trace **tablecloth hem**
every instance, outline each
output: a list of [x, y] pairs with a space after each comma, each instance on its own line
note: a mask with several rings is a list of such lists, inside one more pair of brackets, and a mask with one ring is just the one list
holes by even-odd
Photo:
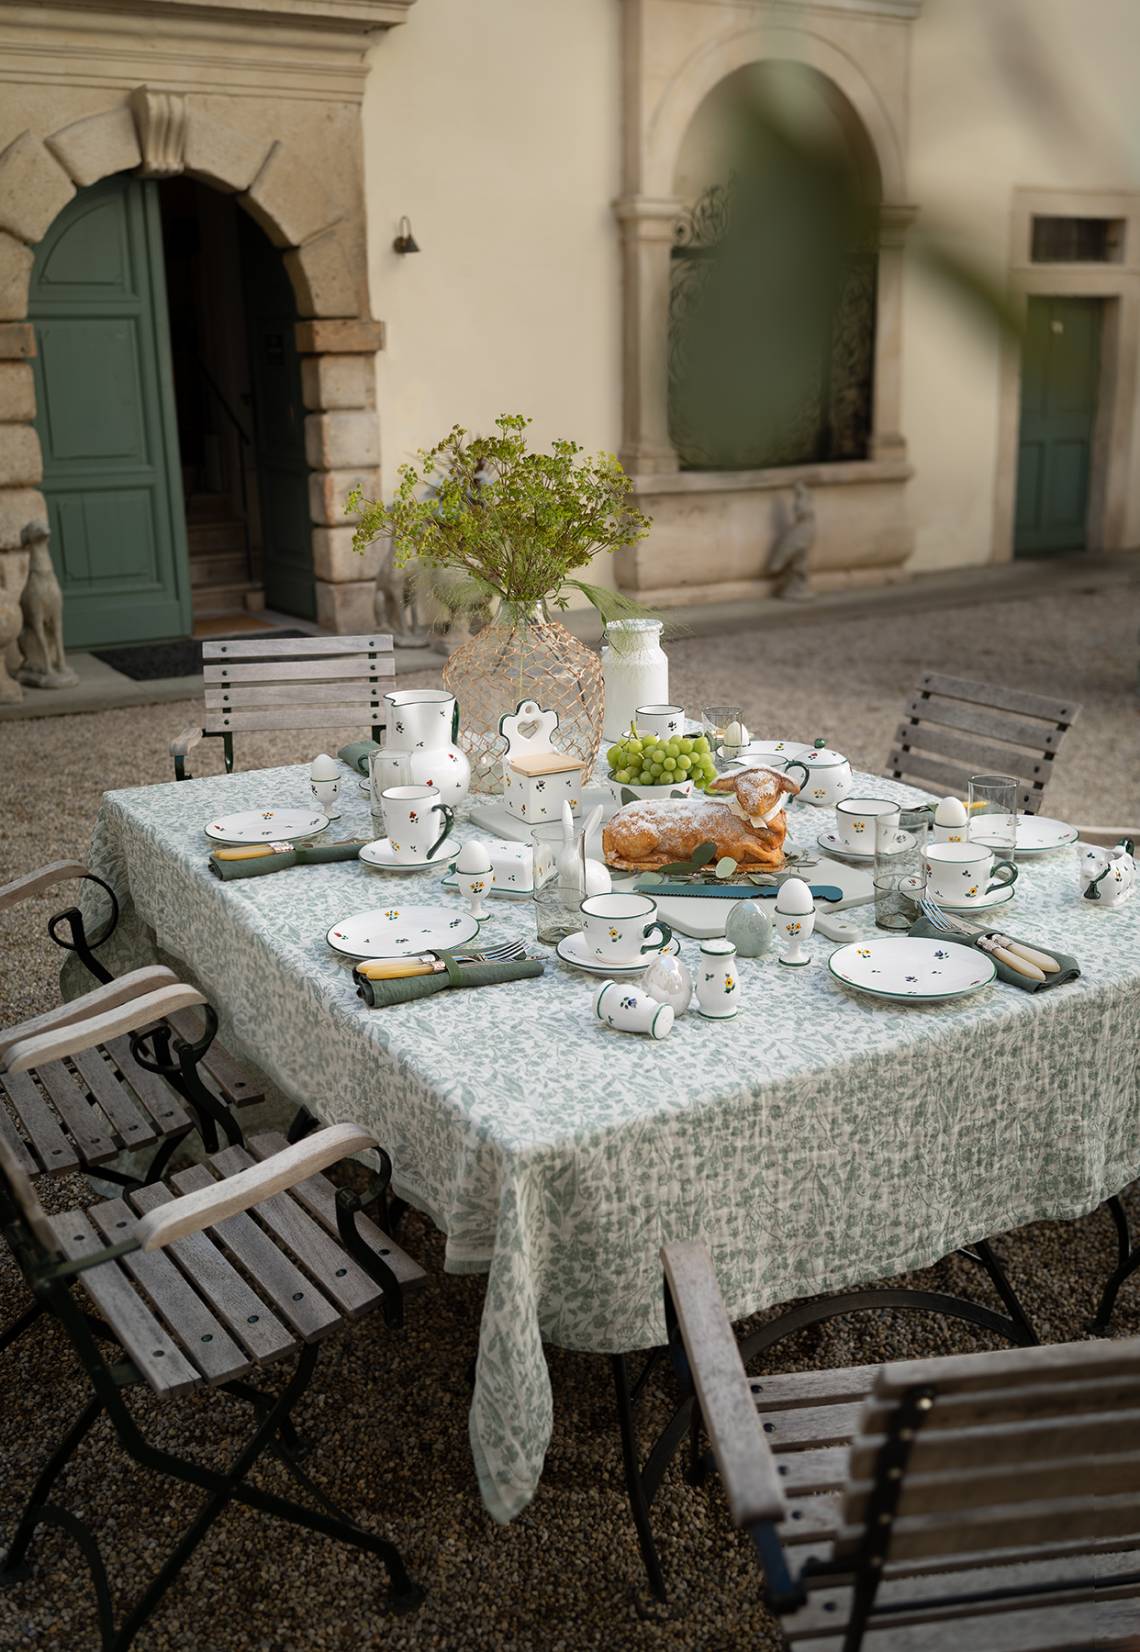
[[469, 1439], [481, 1498], [487, 1511], [497, 1524], [507, 1525], [528, 1505], [537, 1491], [540, 1475], [528, 1488], [512, 1481], [510, 1497], [503, 1497], [502, 1480], [491, 1473], [479, 1439], [474, 1404], [469, 1417]]

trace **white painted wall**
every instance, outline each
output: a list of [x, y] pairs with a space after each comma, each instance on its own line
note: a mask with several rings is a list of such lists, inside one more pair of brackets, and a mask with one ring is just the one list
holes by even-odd
[[[363, 117], [373, 313], [387, 324], [387, 345], [377, 364], [384, 487], [391, 490], [399, 463], [443, 435], [456, 422], [478, 431], [502, 411], [533, 414], [535, 442], [566, 435], [593, 449], [617, 450], [620, 433], [620, 272], [618, 239], [611, 205], [620, 189], [619, 5], [606, 0], [418, 0], [407, 25], [390, 32], [374, 52]], [[400, 257], [390, 248], [401, 213], [410, 216], [422, 253]]]
[[[1003, 282], [1009, 264], [1011, 206], [1014, 188], [1140, 189], [1140, 125], [1135, 116], [1135, 76], [1140, 57], [1140, 6], [1133, 0], [927, 0], [912, 37], [909, 197], [920, 206], [919, 223], [948, 232], [956, 248]], [[917, 541], [912, 570], [985, 562], [991, 559], [999, 380], [997, 338], [975, 316], [966, 314], [912, 264], [905, 285], [903, 336], [903, 427], [916, 473], [908, 492]], [[1140, 450], [1133, 457], [1128, 543], [1140, 544]], [[1140, 408], [1134, 434], [1140, 444]]]

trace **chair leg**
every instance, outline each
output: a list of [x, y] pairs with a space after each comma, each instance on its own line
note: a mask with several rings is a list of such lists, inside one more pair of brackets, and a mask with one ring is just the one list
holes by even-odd
[[1089, 1325], [1092, 1334], [1107, 1335], [1118, 1294], [1123, 1285], [1140, 1267], [1140, 1248], [1137, 1248], [1117, 1267], [1106, 1282], [1097, 1311]]
[[610, 1359], [614, 1378], [625, 1481], [633, 1519], [643, 1562], [653, 1595], [661, 1603], [667, 1602], [667, 1591], [650, 1521], [649, 1502], [639, 1465], [634, 1423], [633, 1404], [625, 1354], [613, 1354]]
[[40, 1521], [41, 1509], [51, 1488], [86, 1435], [103, 1410], [103, 1401], [95, 1396], [84, 1408], [58, 1445], [36, 1481], [0, 1568], [0, 1586], [23, 1580], [28, 1574], [24, 1561], [36, 1527]]

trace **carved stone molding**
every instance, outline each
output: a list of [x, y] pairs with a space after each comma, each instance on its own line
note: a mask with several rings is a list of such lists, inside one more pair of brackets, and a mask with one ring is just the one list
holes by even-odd
[[187, 122], [187, 100], [183, 94], [157, 90], [142, 84], [131, 93], [129, 103], [135, 121], [142, 158], [141, 173], [144, 177], [161, 178], [179, 175], [184, 171]]

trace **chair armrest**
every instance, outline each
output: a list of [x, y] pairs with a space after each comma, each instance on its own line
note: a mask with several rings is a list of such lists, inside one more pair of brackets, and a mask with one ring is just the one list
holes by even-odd
[[202, 994], [189, 985], [177, 982], [146, 993], [125, 1003], [79, 1021], [15, 1042], [0, 1059], [0, 1072], [17, 1073], [92, 1047], [107, 1040], [144, 1027], [174, 1011], [208, 1002]]
[[169, 752], [174, 762], [177, 779], [189, 778], [185, 773], [185, 760], [189, 753], [204, 737], [204, 730], [200, 727], [193, 726], [185, 729], [170, 742]]
[[123, 1004], [146, 993], [178, 982], [177, 976], [166, 966], [150, 965], [131, 972], [55, 1008], [0, 1032], [0, 1061], [14, 1045], [26, 1039], [62, 1028]]
[[254, 1165], [207, 1187], [198, 1189], [158, 1207], [141, 1217], [135, 1230], [144, 1251], [160, 1249], [178, 1239], [217, 1224], [322, 1171], [354, 1153], [376, 1148], [379, 1144], [371, 1132], [350, 1123], [342, 1123], [319, 1130]]
[[89, 876], [88, 867], [76, 861], [59, 861], [25, 874], [0, 887], [0, 910], [18, 903], [59, 882]]
[[748, 1526], [761, 1521], [780, 1521], [786, 1517], [787, 1508], [775, 1461], [760, 1423], [733, 1330], [724, 1306], [709, 1249], [702, 1241], [667, 1244], [660, 1253], [699, 1403], [735, 1525]]

